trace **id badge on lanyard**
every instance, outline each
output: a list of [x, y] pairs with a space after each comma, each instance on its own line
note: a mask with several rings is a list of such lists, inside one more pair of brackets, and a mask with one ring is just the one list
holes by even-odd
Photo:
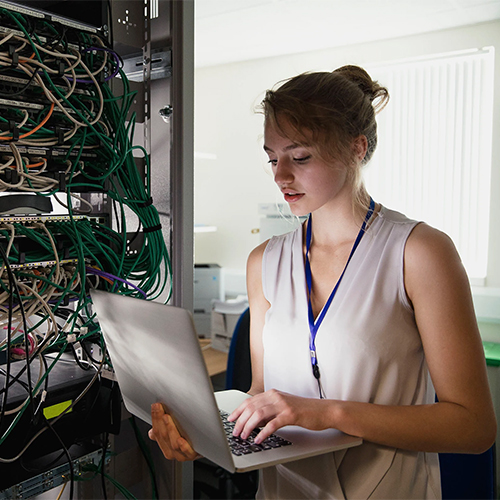
[[315, 322], [313, 313], [311, 300], [312, 280], [312, 275], [309, 257], [309, 253], [312, 237], [312, 217], [310, 216], [307, 223], [306, 242], [305, 268], [306, 280], [308, 292], [308, 319], [310, 334], [309, 346], [311, 359], [312, 371], [314, 376], [318, 383], [319, 393], [320, 398], [324, 399], [325, 395], [321, 385], [320, 374], [315, 343], [316, 336], [320, 326], [332, 302], [349, 263], [365, 232], [366, 226], [374, 211], [375, 205], [374, 201], [370, 197], [370, 204], [363, 223], [352, 248], [346, 264], [343, 271], [318, 317]]

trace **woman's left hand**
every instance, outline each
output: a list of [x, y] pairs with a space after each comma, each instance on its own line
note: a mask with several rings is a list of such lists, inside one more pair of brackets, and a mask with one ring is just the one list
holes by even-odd
[[254, 441], [258, 444], [280, 428], [289, 425], [295, 425], [314, 430], [322, 430], [329, 427], [325, 418], [325, 408], [326, 400], [303, 398], [272, 389], [254, 396], [244, 401], [229, 417], [229, 421], [236, 421], [233, 435], [246, 439], [256, 427], [263, 427]]

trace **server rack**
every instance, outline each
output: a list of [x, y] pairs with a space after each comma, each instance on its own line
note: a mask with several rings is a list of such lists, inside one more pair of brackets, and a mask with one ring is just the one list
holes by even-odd
[[[103, 485], [109, 498], [134, 492], [140, 497], [189, 498], [192, 492], [190, 467], [175, 465], [161, 458], [156, 448], [140, 442], [147, 427], [130, 419], [121, 406], [118, 392], [86, 294], [92, 286], [192, 308], [193, 258], [192, 144], [193, 96], [193, 2], [169, 0], [57, 1], [0, 2], [0, 160], [0, 211], [0, 248], [3, 252], [0, 302], [0, 320], [7, 330], [3, 343], [2, 420], [0, 430], [0, 498], [28, 498], [65, 482], [94, 475], [95, 480], [72, 483], [81, 498], [101, 498]], [[49, 193], [54, 200], [64, 195], [67, 208], [63, 215], [50, 213]], [[150, 481], [153, 460], [157, 467], [156, 481]], [[108, 442], [100, 438], [101, 433], [110, 433]], [[34, 327], [31, 317], [43, 317]]]

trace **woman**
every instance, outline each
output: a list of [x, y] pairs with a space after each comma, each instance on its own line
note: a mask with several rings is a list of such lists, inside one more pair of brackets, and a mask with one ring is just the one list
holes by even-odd
[[[375, 112], [386, 104], [389, 93], [359, 67], [345, 66], [330, 73], [313, 73], [296, 76], [265, 96], [263, 103], [265, 122], [264, 147], [273, 169], [274, 178], [295, 216], [311, 215], [301, 228], [289, 234], [273, 238], [254, 249], [248, 260], [247, 283], [251, 314], [252, 385], [249, 398], [229, 418], [236, 421], [235, 434], [246, 438], [254, 427], [262, 426], [257, 443], [284, 425], [297, 425], [312, 429], [335, 428], [364, 439], [362, 446], [262, 470], [258, 496], [264, 498], [441, 498], [437, 452], [481, 453], [491, 446], [496, 436], [496, 422], [489, 391], [482, 346], [475, 318], [467, 277], [451, 240], [440, 231], [387, 209], [369, 198], [361, 179], [361, 167], [370, 160], [377, 143]], [[168, 459], [193, 460], [197, 454], [178, 434], [170, 418], [154, 405], [151, 437], [159, 443]]]

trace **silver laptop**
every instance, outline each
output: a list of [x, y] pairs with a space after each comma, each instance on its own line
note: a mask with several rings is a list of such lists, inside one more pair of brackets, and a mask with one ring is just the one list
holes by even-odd
[[125, 406], [130, 413], [151, 424], [150, 408], [153, 402], [162, 402], [179, 426], [181, 434], [187, 439], [198, 453], [231, 472], [243, 472], [360, 445], [362, 440], [345, 434], [337, 430], [313, 431], [294, 426], [283, 427], [265, 446], [242, 446], [230, 442], [231, 433], [222, 422], [220, 410], [230, 413], [249, 395], [233, 390], [214, 393], [201, 350], [191, 314], [185, 309], [100, 291], [92, 291], [91, 296], [122, 394]]

